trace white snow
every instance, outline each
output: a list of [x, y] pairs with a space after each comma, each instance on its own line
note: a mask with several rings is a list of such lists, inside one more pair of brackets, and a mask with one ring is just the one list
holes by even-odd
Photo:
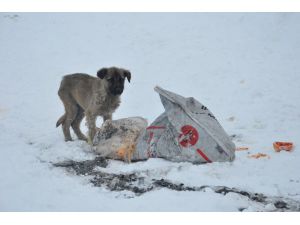
[[[204, 192], [178, 192], [165, 189], [155, 190], [140, 196], [127, 192], [113, 192], [92, 185], [86, 177], [75, 176], [62, 169], [52, 167], [50, 163], [67, 159], [84, 160], [94, 156], [86, 142], [77, 141], [65, 143], [61, 128], [55, 128], [56, 121], [63, 114], [63, 107], [57, 95], [58, 86], [63, 75], [76, 72], [84, 72], [94, 75], [99, 68], [113, 65], [131, 69], [132, 82], [126, 84], [121, 106], [114, 115], [115, 119], [133, 116], [143, 116], [151, 122], [164, 111], [157, 93], [152, 90], [157, 85], [186, 97], [193, 96], [212, 111], [229, 135], [236, 134], [235, 145], [249, 147], [249, 151], [236, 152], [236, 160], [231, 163], [214, 163], [203, 165], [193, 165], [189, 163], [174, 163], [161, 159], [151, 159], [147, 161], [129, 164], [113, 160], [103, 171], [116, 173], [141, 172], [151, 177], [168, 179], [174, 182], [197, 186], [206, 185], [224, 185], [254, 192], [300, 200], [300, 155], [298, 146], [300, 129], [300, 14], [296, 13], [179, 13], [34, 13], [0, 13], [0, 172], [0, 211], [238, 211], [239, 207], [250, 211], [266, 211], [274, 209], [272, 205], [262, 206], [236, 194], [220, 195], [208, 189]], [[294, 151], [275, 153], [272, 146], [273, 141], [292, 141], [295, 145]], [[253, 159], [246, 156], [260, 152], [268, 154], [270, 158]], [[99, 118], [98, 127], [103, 122]], [[87, 131], [83, 122], [82, 129]]]

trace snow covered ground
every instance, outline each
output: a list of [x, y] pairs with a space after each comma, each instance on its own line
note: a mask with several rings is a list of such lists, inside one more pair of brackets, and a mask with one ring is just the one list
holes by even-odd
[[[222, 185], [273, 196], [281, 196], [300, 201], [300, 152], [298, 146], [300, 142], [300, 41], [300, 14], [290, 13], [245, 14], [239, 13], [105, 13], [75, 13], [69, 14], [47, 13], [0, 13], [0, 20], [0, 184], [0, 211], [237, 211], [242, 208], [246, 211], [273, 211], [275, 206], [256, 203], [236, 194], [221, 195], [211, 191], [201, 192], [178, 192], [162, 188], [137, 196], [129, 192], [112, 192], [104, 188], [95, 187], [88, 181], [88, 177], [72, 175], [61, 168], [54, 168], [51, 163], [68, 159], [79, 160], [91, 159], [95, 157], [85, 142], [77, 141], [65, 143], [61, 129], [54, 128], [56, 122], [63, 112], [63, 107], [57, 95], [57, 90], [62, 76], [69, 73], [82, 72], [93, 74], [101, 67], [114, 65], [130, 69], [132, 74], [132, 82], [126, 84], [121, 106], [114, 115], [115, 119], [132, 116], [144, 116], [150, 123], [164, 110], [157, 94], [153, 90], [155, 84], [184, 96], [193, 96], [212, 111], [229, 135], [236, 134], [235, 144], [239, 147], [249, 147], [249, 151], [236, 152], [236, 160], [231, 163], [214, 163], [203, 165], [193, 165], [189, 163], [174, 163], [159, 159], [129, 164], [118, 161], [110, 161], [108, 167], [102, 170], [106, 172], [121, 173], [137, 172], [144, 173], [151, 177], [167, 179], [171, 181], [193, 186], [210, 185]], [[272, 147], [273, 141], [294, 141], [295, 151], [275, 153]], [[258, 153], [268, 154], [270, 158], [251, 159], [248, 155]], [[102, 125], [99, 118], [98, 126]], [[82, 129], [86, 130], [83, 122]]]

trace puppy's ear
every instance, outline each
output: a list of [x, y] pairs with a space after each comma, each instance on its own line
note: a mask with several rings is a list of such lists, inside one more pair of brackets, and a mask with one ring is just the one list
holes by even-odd
[[108, 71], [108, 69], [107, 68], [103, 68], [101, 69], [97, 72], [97, 76], [102, 79], [107, 75]]
[[129, 83], [131, 79], [131, 72], [127, 70], [124, 70], [124, 74], [128, 81]]

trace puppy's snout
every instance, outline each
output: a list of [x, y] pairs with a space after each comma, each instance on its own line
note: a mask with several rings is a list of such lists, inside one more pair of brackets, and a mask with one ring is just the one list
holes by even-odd
[[114, 95], [121, 95], [123, 93], [124, 87], [122, 86], [116, 86], [111, 88], [111, 93]]
[[123, 87], [117, 87], [116, 89], [116, 93], [119, 94], [121, 94], [123, 91]]

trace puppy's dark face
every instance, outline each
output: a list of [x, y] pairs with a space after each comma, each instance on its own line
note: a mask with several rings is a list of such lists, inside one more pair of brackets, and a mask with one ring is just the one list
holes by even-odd
[[104, 68], [100, 69], [97, 73], [97, 76], [101, 79], [106, 79], [108, 83], [108, 90], [110, 93], [111, 94], [115, 96], [120, 95], [123, 93], [124, 87], [125, 78], [127, 78], [128, 82], [130, 82], [131, 76], [131, 75], [130, 71], [124, 69], [113, 67], [109, 67], [111, 68]]

